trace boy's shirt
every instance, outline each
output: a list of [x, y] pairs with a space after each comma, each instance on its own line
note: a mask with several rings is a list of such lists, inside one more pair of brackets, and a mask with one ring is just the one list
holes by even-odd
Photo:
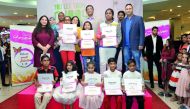
[[120, 71], [116, 70], [113, 72], [110, 70], [108, 70], [103, 73], [103, 77], [111, 78], [114, 77], [112, 78], [117, 77], [122, 78], [122, 73]]
[[53, 73], [54, 77], [54, 78], [59, 76], [57, 70], [54, 66], [50, 66], [50, 64], [46, 73], [45, 69], [44, 71], [44, 67], [39, 67], [41, 68], [37, 69], [35, 78], [36, 76], [37, 78], [38, 74], [49, 73]]
[[144, 80], [142, 76], [142, 74], [137, 71], [132, 72], [128, 70], [129, 71], [126, 71], [123, 75], [122, 81], [122, 85], [124, 85], [124, 79], [142, 79], [142, 85], [144, 85]]

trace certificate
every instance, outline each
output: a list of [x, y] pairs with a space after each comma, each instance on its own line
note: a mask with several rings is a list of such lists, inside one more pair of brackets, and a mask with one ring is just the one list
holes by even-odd
[[62, 81], [63, 83], [62, 92], [72, 92], [76, 90], [76, 84], [77, 84], [75, 80], [71, 79], [66, 79]]
[[86, 86], [85, 89], [84, 94], [87, 95], [101, 95], [101, 87], [93, 86]]
[[113, 36], [116, 37], [116, 26], [106, 26], [108, 27], [103, 27], [102, 30], [102, 35], [106, 35], [104, 36], [108, 37], [112, 36], [113, 38]]
[[76, 36], [72, 33], [68, 34], [70, 33], [66, 34], [62, 34], [61, 37], [62, 35], [62, 40], [60, 41], [64, 44], [65, 43], [76, 43]]
[[144, 95], [144, 92], [142, 90], [142, 79], [124, 79], [125, 89], [125, 90], [127, 94], [127, 96], [142, 95]]
[[94, 75], [96, 76], [86, 75], [85, 78], [85, 83], [88, 83], [88, 85], [94, 85], [98, 83], [101, 83], [101, 75], [99, 74]]
[[64, 78], [68, 79], [72, 79], [73, 80], [77, 79], [78, 74], [77, 71], [74, 71], [70, 72], [64, 75]]
[[77, 32], [77, 26], [74, 24], [64, 24], [63, 27], [63, 29], [59, 31], [59, 36], [62, 37], [62, 43], [75, 43], [76, 41], [76, 37], [74, 33]]
[[53, 89], [53, 85], [51, 84], [40, 84], [42, 85], [37, 88], [37, 92], [43, 93], [47, 92], [51, 92]]
[[84, 39], [94, 39], [94, 30], [82, 30], [81, 33], [81, 38]]
[[95, 45], [93, 40], [81, 40], [81, 49], [91, 49], [95, 48]]
[[77, 25], [75, 24], [63, 24], [63, 29], [62, 30], [63, 34], [69, 34], [67, 33], [72, 34], [70, 33], [74, 34], [76, 31], [77, 33]]
[[54, 78], [52, 73], [49, 74], [45, 73], [43, 74], [38, 74], [38, 80], [40, 84], [52, 84], [52, 81], [54, 81]]
[[106, 37], [102, 39], [103, 41], [103, 46], [116, 46], [117, 44], [117, 38], [115, 37]]
[[104, 84], [106, 95], [122, 95], [121, 86], [121, 78], [104, 78]]
[[123, 95], [122, 91], [119, 89], [115, 90], [105, 90], [105, 94], [108, 95]]
[[104, 80], [104, 85], [106, 90], [112, 90], [121, 89], [121, 78], [115, 77], [117, 78], [109, 78], [105, 77]]

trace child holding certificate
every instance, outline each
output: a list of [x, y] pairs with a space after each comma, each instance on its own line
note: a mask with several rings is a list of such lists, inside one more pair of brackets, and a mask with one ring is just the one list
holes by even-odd
[[[59, 52], [60, 52], [61, 57], [63, 65], [63, 68], [65, 68], [67, 62], [69, 60], [75, 61], [75, 50], [76, 52], [75, 47], [75, 43], [77, 42], [72, 43], [68, 42], [70, 43], [66, 42], [66, 40], [71, 40], [69, 39], [68, 39], [63, 38], [67, 36], [65, 36], [63, 35], [67, 34], [67, 35], [68, 38], [68, 33], [63, 33], [65, 32], [61, 30], [59, 32], [59, 38], [58, 36], [59, 43], [58, 43], [60, 46]], [[65, 27], [64, 26], [66, 26], [66, 24], [71, 24], [71, 18], [69, 16], [65, 16], [65, 20], [63, 25], [63, 28], [67, 28]], [[77, 37], [77, 33], [73, 33], [69, 33], [69, 36], [70, 34], [73, 38], [73, 34]], [[71, 30], [70, 29], [74, 29], [69, 27], [69, 29], [67, 32]], [[77, 32], [77, 30], [75, 31]], [[65, 69], [63, 69], [65, 70], [67, 69]]]
[[97, 38], [99, 41], [99, 55], [100, 59], [99, 57], [100, 65], [100, 71], [101, 75], [104, 71], [106, 71], [107, 66], [106, 65], [107, 60], [111, 57], [114, 57], [116, 53], [116, 48], [121, 41], [121, 35], [122, 34], [118, 33], [122, 31], [117, 31], [117, 29], [118, 23], [114, 21], [114, 13], [113, 9], [109, 8], [105, 11], [105, 18], [106, 20], [99, 25], [97, 33]]
[[[42, 80], [38, 80], [37, 76], [40, 74], [53, 74], [54, 78], [54, 81], [53, 79], [52, 84], [55, 84], [58, 78], [58, 73], [55, 67], [51, 66], [50, 65], [50, 57], [46, 56], [48, 55], [44, 55], [41, 57], [41, 61], [42, 67], [37, 69], [39, 70], [36, 71], [36, 77], [34, 81], [35, 83], [35, 85], [38, 89], [42, 84], [38, 82], [40, 81]], [[45, 109], [47, 105], [52, 97], [52, 91], [50, 92], [38, 92], [38, 90], [35, 94], [35, 105], [36, 109]], [[42, 99], [43, 96], [43, 101]]]
[[[95, 48], [82, 48], [82, 45], [81, 47], [81, 53], [83, 60], [84, 73], [85, 72], [87, 72], [87, 63], [91, 61], [95, 62], [94, 61], [95, 55]], [[91, 22], [87, 21], [85, 23], [84, 21], [83, 30], [93, 30]], [[93, 38], [92, 39], [88, 38], [89, 39], [82, 38], [82, 36], [80, 36], [80, 40], [81, 39], [84, 41], [85, 40], [89, 42], [91, 41], [92, 43], [91, 44], [95, 45], [94, 41], [95, 39], [94, 35], [93, 33]]]
[[[144, 91], [144, 80], [141, 74], [141, 72], [140, 74], [137, 70], [136, 72], [136, 63], [134, 59], [132, 59], [128, 61], [128, 68], [129, 70], [124, 73], [123, 76], [122, 83], [123, 87], [125, 87], [124, 83], [125, 79], [140, 79], [142, 82], [142, 91], [140, 92]], [[133, 102], [133, 98], [134, 96], [137, 100], [138, 104], [138, 108], [140, 109], [144, 109], [144, 97], [141, 95], [142, 96], [138, 95], [126, 95], [126, 109], [131, 109]], [[135, 86], [133, 87], [137, 87], [139, 86]]]
[[[81, 83], [83, 86], [80, 97], [79, 98], [79, 107], [85, 109], [99, 109], [101, 107], [104, 97], [104, 96], [100, 87], [101, 87], [102, 83], [101, 82], [101, 75], [97, 73], [94, 71], [95, 67], [95, 63], [93, 62], [89, 62], [88, 64], [87, 62], [88, 71], [85, 73], [84, 73]], [[91, 94], [90, 92], [84, 92], [86, 91], [85, 87], [95, 87], [96, 89], [93, 89], [96, 91], [91, 90]], [[99, 86], [99, 90], [95, 90], [98, 89]], [[96, 92], [100, 91], [99, 92], [99, 93]], [[95, 93], [92, 93], [93, 92]]]
[[[109, 69], [103, 73], [104, 83], [104, 90], [105, 88], [105, 78], [119, 78], [121, 81], [122, 75], [122, 73], [116, 69], [117, 64], [115, 58], [110, 58], [109, 57], [108, 62]], [[108, 95], [106, 94], [104, 102], [105, 102], [105, 107], [103, 108], [107, 109], [111, 109], [111, 105], [109, 105], [113, 103], [109, 101], [112, 101], [112, 97], [115, 101], [116, 107], [113, 109], [121, 109], [122, 107], [122, 96], [118, 94], [114, 95]], [[119, 87], [121, 88], [121, 83], [119, 83], [120, 86]], [[121, 90], [122, 89], [118, 89], [119, 90], [122, 94]]]
[[77, 84], [78, 81], [77, 78], [78, 75], [76, 66], [73, 61], [68, 61], [66, 64], [66, 68], [65, 72], [63, 71], [62, 73], [63, 77], [59, 80], [61, 80], [60, 82], [60, 86], [55, 89], [53, 96], [56, 101], [63, 104], [64, 109], [66, 108], [66, 105], [70, 105], [70, 109], [75, 109], [72, 106], [72, 105], [78, 97], [79, 93], [78, 87]]

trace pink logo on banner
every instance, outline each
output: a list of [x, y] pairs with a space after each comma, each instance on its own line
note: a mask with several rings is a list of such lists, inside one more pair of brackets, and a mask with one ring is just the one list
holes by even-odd
[[[170, 38], [170, 25], [163, 25], [159, 26], [156, 27], [160, 28], [158, 30], [158, 34], [164, 39], [168, 38], [169, 36]], [[151, 35], [152, 33], [152, 28], [149, 28], [145, 30], [145, 36]]]
[[10, 30], [10, 40], [13, 42], [21, 43], [31, 45], [32, 43], [32, 33], [30, 32], [15, 30]]

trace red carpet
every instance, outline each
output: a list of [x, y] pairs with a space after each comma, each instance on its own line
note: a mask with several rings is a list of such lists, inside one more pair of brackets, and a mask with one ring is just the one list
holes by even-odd
[[[167, 106], [168, 105], [164, 103], [153, 91], [148, 88], [147, 87], [148, 92], [152, 95], [152, 101], [153, 105], [152, 103], [153, 108], [151, 109], [171, 109]], [[17, 95], [15, 95], [13, 96], [1, 103], [0, 104], [0, 109], [18, 109]]]
[[148, 91], [152, 96], [152, 109], [170, 109], [170, 107], [157, 96], [150, 88], [146, 87]]

